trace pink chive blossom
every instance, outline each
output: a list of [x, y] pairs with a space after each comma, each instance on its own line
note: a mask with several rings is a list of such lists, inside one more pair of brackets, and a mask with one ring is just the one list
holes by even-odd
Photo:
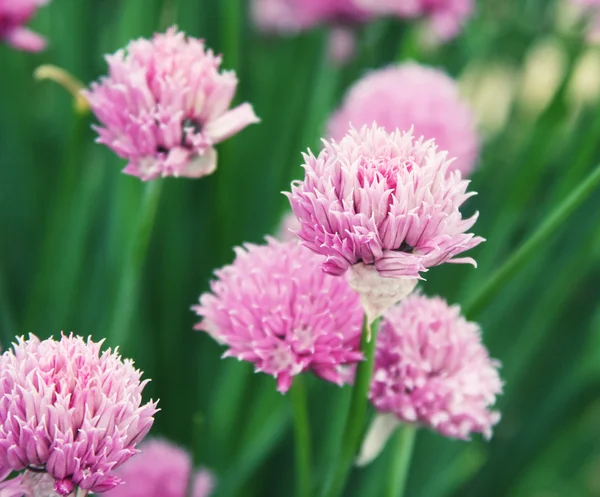
[[457, 157], [448, 170], [459, 169], [464, 177], [474, 169], [479, 153], [479, 139], [476, 129], [474, 113], [466, 102], [460, 96], [456, 82], [442, 71], [412, 62], [410, 62], [370, 72], [349, 89], [340, 108], [334, 113], [329, 122], [329, 136], [337, 141], [341, 140], [348, 131], [351, 124], [356, 127], [376, 123], [390, 132], [397, 128], [406, 130], [412, 127], [415, 135], [434, 139], [439, 148], [448, 152], [451, 157]]
[[196, 178], [212, 173], [217, 166], [217, 156], [214, 145], [234, 135], [249, 125], [259, 121], [250, 104], [244, 103], [229, 110], [238, 83], [234, 71], [219, 71], [221, 58], [205, 48], [203, 41], [187, 37], [174, 27], [163, 34], [155, 34], [152, 40], [140, 39], [131, 41], [126, 48], [108, 56], [109, 76], [91, 85], [91, 90], [83, 93], [102, 126], [96, 128], [99, 134], [98, 142], [105, 144], [128, 162], [125, 173], [147, 180], [163, 176], [180, 176]]
[[[104, 497], [185, 497], [192, 470], [192, 463], [190, 455], [184, 450], [164, 440], [154, 439], [142, 443], [139, 447], [140, 453], [117, 469], [114, 473], [122, 479], [123, 483], [106, 493]], [[214, 486], [214, 482], [212, 474], [204, 469], [194, 472], [190, 497], [208, 497]]]
[[16, 471], [47, 472], [54, 480], [54, 491], [62, 497], [81, 489], [99, 494], [116, 486], [121, 480], [111, 472], [137, 452], [136, 446], [146, 435], [153, 423], [153, 416], [157, 411], [155, 402], [142, 404], [141, 393], [148, 380], [141, 381], [141, 372], [135, 369], [131, 360], [122, 360], [115, 349], [101, 352], [102, 342], [85, 341], [71, 334], [56, 341], [51, 338], [41, 341], [31, 334], [28, 340], [19, 337], [13, 347], [0, 355], [0, 466]]
[[365, 11], [357, 6], [353, 0], [252, 0], [251, 11], [254, 22], [261, 31], [269, 33], [294, 33], [312, 28], [317, 25], [326, 23], [335, 24], [340, 23], [344, 24], [367, 21], [368, 17]]
[[481, 342], [481, 332], [478, 324], [467, 321], [462, 317], [458, 306], [450, 306], [440, 297], [431, 298], [418, 294], [413, 294], [386, 312], [377, 341], [374, 371], [370, 392], [370, 400], [379, 412], [392, 413], [401, 421], [426, 425], [448, 437], [468, 439], [471, 433], [478, 432], [490, 439], [492, 428], [500, 419], [500, 413], [489, 410], [502, 390], [502, 383], [498, 375], [499, 362], [489, 358], [487, 350]]
[[392, 15], [404, 18], [412, 18], [425, 17], [430, 25], [432, 31], [436, 37], [442, 40], [447, 40], [457, 36], [465, 23], [472, 15], [474, 8], [474, 0], [355, 0], [356, 4], [371, 13], [381, 15]]
[[18, 49], [34, 52], [43, 50], [46, 46], [46, 42], [44, 38], [28, 29], [23, 26], [35, 15], [38, 8], [48, 3], [50, 0], [0, 0], [0, 39]]
[[236, 248], [236, 258], [232, 264], [216, 271], [216, 280], [211, 283], [211, 292], [200, 296], [200, 305], [193, 308], [203, 319], [195, 328], [205, 331], [219, 342], [229, 347], [223, 357], [233, 357], [254, 363], [257, 370], [275, 376], [279, 392], [285, 393], [290, 387], [294, 376], [309, 370], [326, 380], [339, 384], [347, 383], [352, 372], [346, 367], [361, 361], [363, 357], [359, 349], [363, 315], [357, 295], [343, 278], [334, 278], [322, 272], [318, 267], [322, 259], [296, 242], [281, 242], [268, 237], [266, 245], [247, 244], [242, 248]]
[[0, 471], [0, 497], [22, 497], [27, 495], [28, 491], [27, 487], [23, 483], [23, 479], [20, 475], [11, 479], [7, 479], [10, 475], [11, 471], [8, 467]]
[[430, 267], [447, 262], [476, 264], [472, 258], [455, 258], [461, 253], [481, 243], [484, 239], [465, 233], [476, 222], [477, 214], [463, 220], [458, 207], [474, 193], [467, 193], [468, 181], [462, 179], [459, 171], [447, 171], [451, 164], [445, 152], [438, 152], [433, 140], [414, 139], [410, 131], [389, 133], [373, 124], [358, 131], [353, 129], [339, 141], [324, 141], [324, 147], [316, 157], [310, 152], [304, 155], [305, 179], [292, 183], [292, 192], [286, 194], [301, 225], [298, 235], [305, 246], [324, 257], [321, 267], [328, 274], [341, 275], [352, 267], [355, 276], [370, 285], [376, 276], [388, 281], [393, 278], [416, 279]]

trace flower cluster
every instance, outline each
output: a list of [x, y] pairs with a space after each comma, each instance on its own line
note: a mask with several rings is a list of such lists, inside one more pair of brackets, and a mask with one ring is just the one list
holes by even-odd
[[219, 72], [221, 59], [205, 48], [201, 40], [186, 37], [172, 27], [164, 34], [156, 34], [152, 40], [140, 39], [130, 42], [126, 49], [107, 57], [110, 75], [91, 85], [91, 90], [84, 93], [93, 111], [103, 126], [97, 128], [100, 143], [104, 143], [129, 162], [123, 172], [148, 180], [161, 176], [181, 176], [197, 178], [211, 173], [216, 169], [217, 159], [215, 145], [258, 120], [250, 104], [246, 103], [229, 110], [237, 85], [237, 78], [232, 71]]
[[358, 7], [352, 0], [253, 0], [251, 7], [254, 21], [260, 30], [267, 32], [290, 33], [308, 29], [322, 23], [336, 23], [359, 22], [367, 19], [366, 11]]
[[489, 410], [502, 390], [502, 383], [498, 374], [499, 363], [490, 358], [486, 349], [481, 342], [480, 330], [477, 324], [464, 320], [457, 306], [449, 306], [442, 298], [428, 298], [422, 295], [412, 294], [387, 312], [383, 321], [376, 346], [375, 366], [370, 392], [371, 403], [381, 412], [394, 414], [402, 421], [419, 423], [431, 427], [445, 436], [466, 439], [474, 432], [482, 432], [487, 439], [492, 435], [492, 427], [500, 420], [499, 412]]
[[122, 479], [123, 483], [106, 493], [104, 497], [186, 497], [186, 492], [189, 482], [192, 486], [190, 497], [208, 497], [214, 486], [213, 474], [205, 470], [200, 470], [194, 473], [191, 480], [192, 465], [190, 455], [184, 450], [162, 439], [153, 439], [142, 443], [139, 448], [140, 452], [136, 457], [128, 461], [114, 472]]
[[352, 266], [361, 263], [374, 266], [379, 274], [385, 277], [418, 278], [419, 273], [444, 262], [469, 263], [475, 264], [471, 258], [454, 258], [459, 254], [479, 244], [484, 239], [465, 233], [476, 221], [477, 215], [463, 220], [458, 207], [473, 194], [466, 192], [468, 181], [463, 180], [459, 171], [447, 171], [451, 163], [444, 152], [439, 152], [432, 141], [415, 140], [410, 132], [395, 131], [391, 134], [374, 125], [357, 131], [353, 129], [339, 142], [325, 140], [323, 150], [316, 157], [310, 153], [304, 156], [305, 180], [292, 183], [292, 192], [287, 194], [294, 212], [302, 224], [298, 234], [308, 248], [325, 257], [321, 266], [328, 274], [341, 275]]
[[50, 0], [0, 0], [0, 40], [3, 40], [14, 47], [22, 50], [31, 51], [39, 51], [45, 49], [46, 43], [44, 38], [24, 27], [24, 26], [35, 14], [38, 8], [48, 3]]
[[102, 342], [98, 343], [78, 337], [63, 335], [59, 341], [51, 339], [41, 341], [33, 335], [27, 341], [20, 337], [13, 347], [0, 356], [0, 467], [18, 471], [29, 469], [35, 472], [47, 472], [54, 480], [54, 491], [63, 497], [78, 488], [95, 492], [104, 492], [116, 486], [121, 480], [111, 472], [136, 453], [136, 444], [144, 438], [153, 423], [153, 416], [157, 411], [155, 402], [142, 404], [141, 393], [148, 380], [140, 381], [141, 374], [130, 360], [123, 361], [116, 351], [101, 351]]
[[237, 249], [234, 263], [215, 272], [217, 279], [211, 283], [211, 292], [201, 296], [200, 305], [193, 308], [202, 319], [196, 329], [205, 331], [219, 342], [229, 347], [224, 356], [231, 356], [254, 363], [257, 370], [274, 376], [277, 380], [278, 390], [284, 393], [290, 388], [294, 376], [309, 370], [329, 381], [340, 384], [348, 381], [348, 370], [343, 366], [355, 364], [363, 358], [359, 348], [363, 315], [357, 295], [343, 278], [334, 278], [319, 270], [320, 258], [295, 242], [280, 242], [269, 238], [266, 245], [248, 245]]
[[359, 127], [374, 123], [390, 132], [396, 129], [407, 130], [413, 128], [414, 136], [423, 136], [427, 139], [435, 139], [436, 145], [442, 150], [446, 150], [455, 161], [450, 165], [449, 170], [459, 169], [464, 177], [474, 169], [478, 155], [479, 144], [474, 115], [468, 104], [460, 98], [456, 82], [440, 70], [410, 62], [370, 72], [354, 84], [347, 93], [341, 106], [333, 115], [329, 122], [329, 136], [339, 142], [348, 131], [350, 126]]
[[427, 18], [433, 32], [440, 40], [446, 40], [455, 37], [459, 32], [465, 22], [472, 14], [474, 7], [474, 0], [413, 0], [409, 1], [403, 0], [355, 0], [358, 6], [365, 8], [370, 12], [382, 15], [392, 15], [404, 18], [416, 18], [423, 17]]

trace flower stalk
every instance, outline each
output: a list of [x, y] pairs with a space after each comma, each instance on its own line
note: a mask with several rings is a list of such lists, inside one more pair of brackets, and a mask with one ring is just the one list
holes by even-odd
[[300, 376], [295, 380], [290, 392], [293, 412], [295, 439], [296, 475], [297, 481], [296, 488], [298, 497], [312, 497], [311, 468], [311, 450], [310, 429], [307, 406], [307, 397], [304, 377]]
[[387, 497], [403, 497], [405, 491], [414, 445], [417, 430], [417, 426], [410, 424], [403, 424], [397, 431], [394, 442], [394, 450], [390, 472], [389, 486], [387, 492]]
[[327, 486], [324, 493], [325, 497], [337, 497], [341, 495], [351, 468], [357, 454], [364, 431], [368, 399], [368, 395], [374, 363], [375, 346], [379, 327], [379, 317], [370, 326], [366, 314], [363, 323], [363, 329], [361, 339], [361, 349], [366, 359], [357, 366], [356, 377], [342, 439], [340, 453]]

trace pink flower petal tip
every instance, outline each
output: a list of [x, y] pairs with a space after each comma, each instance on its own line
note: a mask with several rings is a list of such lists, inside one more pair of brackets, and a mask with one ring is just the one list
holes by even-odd
[[415, 136], [422, 136], [426, 139], [434, 139], [439, 149], [448, 151], [449, 156], [457, 159], [449, 166], [450, 171], [458, 169], [465, 178], [475, 167], [479, 154], [479, 140], [474, 113], [467, 102], [460, 97], [456, 82], [442, 71], [412, 62], [409, 62], [370, 72], [349, 89], [340, 108], [334, 113], [329, 122], [329, 136], [336, 141], [342, 140], [351, 126], [359, 127], [376, 123], [390, 132], [396, 129], [407, 130], [412, 127]]
[[232, 136], [251, 124], [260, 122], [249, 103], [230, 109], [238, 81], [233, 71], [219, 71], [221, 59], [205, 48], [203, 41], [187, 37], [173, 27], [163, 34], [156, 34], [152, 40], [140, 39], [130, 42], [126, 48], [108, 56], [109, 74], [84, 93], [92, 110], [102, 125], [96, 128], [99, 135], [98, 141], [129, 161], [123, 172], [147, 180], [167, 176], [197, 178], [213, 173], [217, 165], [217, 156], [214, 145]]
[[237, 248], [235, 262], [215, 272], [217, 279], [211, 283], [211, 292], [200, 296], [200, 305], [193, 308], [203, 320], [195, 328], [204, 331], [229, 348], [224, 356], [232, 356], [255, 364], [256, 369], [277, 378], [278, 390], [284, 393], [290, 388], [294, 376], [310, 370], [327, 381], [342, 384], [350, 379], [348, 368], [364, 358], [359, 350], [363, 315], [358, 296], [343, 278], [330, 277], [319, 269], [321, 258], [294, 241], [282, 242], [269, 238], [266, 245], [247, 244], [244, 248]]
[[35, 14], [38, 8], [49, 2], [49, 0], [0, 0], [0, 39], [18, 49], [28, 51], [35, 52], [43, 50], [46, 46], [46, 42], [44, 38], [24, 27], [24, 26]]
[[392, 413], [401, 421], [425, 425], [448, 437], [466, 439], [474, 432], [482, 433], [486, 438], [491, 437], [493, 426], [500, 420], [500, 414], [490, 409], [503, 387], [498, 373], [499, 363], [490, 358], [481, 338], [479, 326], [463, 319], [457, 306], [450, 306], [441, 298], [430, 298], [414, 293], [387, 312], [382, 323], [376, 346], [375, 364], [369, 399], [379, 412]]
[[454, 258], [481, 243], [484, 239], [465, 232], [476, 222], [477, 214], [464, 220], [458, 207], [474, 193], [467, 193], [468, 181], [462, 179], [459, 171], [447, 171], [451, 164], [445, 151], [439, 153], [433, 141], [415, 140], [410, 132], [395, 131], [391, 133], [374, 125], [357, 131], [353, 129], [338, 142], [325, 140], [323, 150], [316, 157], [310, 153], [304, 156], [305, 179], [292, 183], [292, 192], [286, 194], [300, 223], [298, 234], [304, 245], [323, 257], [322, 270], [333, 275], [341, 275], [354, 265], [361, 263], [375, 267], [380, 276], [387, 278], [420, 278], [420, 273], [445, 262], [476, 263], [471, 258]]
[[[105, 497], [185, 497], [192, 470], [192, 463], [190, 455], [183, 449], [161, 439], [153, 439], [143, 442], [139, 447], [140, 453], [115, 470], [115, 474], [122, 480], [122, 484], [105, 493]], [[191, 497], [208, 497], [214, 488], [214, 479], [211, 473], [203, 468], [194, 472], [192, 476], [192, 488]]]
[[69, 495], [75, 488], [101, 493], [117, 485], [120, 480], [111, 472], [137, 452], [135, 445], [145, 437], [153, 422], [153, 417], [157, 410], [154, 401], [142, 405], [142, 391], [148, 380], [141, 381], [141, 372], [135, 369], [131, 360], [122, 360], [115, 350], [100, 351], [102, 344], [71, 335], [56, 341], [52, 339], [41, 341], [31, 334], [28, 340], [19, 338], [13, 347], [0, 355], [0, 466], [15, 471], [29, 469], [28, 473], [47, 473], [54, 481], [54, 491], [59, 495]]

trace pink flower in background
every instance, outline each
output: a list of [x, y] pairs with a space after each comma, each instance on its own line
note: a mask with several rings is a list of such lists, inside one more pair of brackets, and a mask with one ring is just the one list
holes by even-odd
[[142, 440], [152, 425], [157, 403], [142, 404], [141, 393], [148, 380], [140, 381], [141, 372], [135, 369], [131, 360], [122, 360], [115, 350], [100, 351], [102, 344], [71, 335], [64, 336], [58, 341], [51, 339], [41, 341], [31, 334], [28, 340], [21, 338], [0, 357], [0, 466], [17, 471], [25, 469], [46, 472], [54, 478], [54, 491], [63, 497], [78, 488], [98, 493], [105, 492], [119, 483], [120, 479], [111, 472], [136, 453], [136, 444]]
[[475, 166], [479, 151], [479, 140], [475, 125], [475, 117], [467, 102], [461, 99], [456, 82], [442, 71], [410, 62], [395, 66], [391, 66], [370, 72], [349, 89], [340, 108], [334, 113], [329, 122], [329, 135], [336, 141], [341, 140], [348, 131], [351, 125], [357, 127], [374, 123], [390, 132], [396, 129], [407, 130], [413, 127], [414, 136], [423, 136], [427, 139], [434, 139], [439, 149], [448, 151], [449, 157], [456, 158], [448, 170], [459, 169], [465, 177]]
[[201, 40], [187, 37], [172, 27], [164, 34], [156, 34], [152, 40], [140, 39], [130, 42], [126, 49], [107, 57], [109, 68], [109, 76], [92, 85], [85, 95], [102, 126], [97, 128], [100, 143], [104, 143], [129, 162], [123, 172], [148, 180], [161, 176], [180, 176], [197, 178], [212, 173], [218, 164], [214, 145], [237, 133], [249, 125], [259, 121], [250, 104], [244, 103], [229, 110], [237, 85], [237, 79], [233, 71], [219, 71], [221, 59], [206, 48]]
[[357, 7], [353, 0], [252, 0], [251, 9], [253, 19], [258, 28], [263, 32], [293, 33], [311, 28], [321, 23], [348, 23], [365, 21], [368, 17], [363, 9]]
[[23, 26], [35, 15], [38, 8], [48, 3], [50, 0], [0, 0], [0, 40], [3, 40], [14, 47], [23, 50], [35, 52], [43, 50], [46, 46], [46, 42], [44, 38], [28, 29]]
[[[140, 453], [117, 469], [114, 473], [119, 476], [123, 483], [106, 493], [105, 497], [186, 497], [186, 492], [192, 469], [191, 457], [186, 451], [164, 440], [154, 439], [142, 443], [139, 447]], [[199, 470], [194, 473], [192, 491], [189, 497], [208, 497], [214, 486], [214, 481], [211, 473], [205, 470]]]
[[430, 298], [417, 294], [413, 294], [388, 311], [384, 317], [376, 346], [375, 366], [370, 392], [370, 399], [378, 411], [393, 414], [402, 421], [419, 423], [430, 427], [446, 436], [468, 440], [470, 433], [480, 432], [487, 438], [491, 437], [493, 426], [500, 420], [500, 413], [489, 410], [502, 390], [502, 383], [498, 374], [499, 363], [489, 357], [487, 350], [481, 342], [481, 333], [478, 325], [467, 321], [462, 317], [458, 306], [449, 306], [441, 297]]
[[467, 219], [462, 218], [458, 206], [475, 193], [467, 193], [468, 181], [462, 179], [459, 171], [448, 171], [450, 164], [444, 151], [439, 153], [433, 141], [415, 140], [410, 132], [388, 132], [375, 126], [352, 130], [340, 141], [324, 141], [324, 147], [317, 157], [309, 153], [304, 156], [305, 179], [292, 183], [292, 192], [287, 194], [294, 212], [302, 224], [298, 234], [308, 248], [324, 257], [321, 268], [329, 274], [340, 275], [357, 263], [373, 265], [381, 276], [392, 278], [418, 278], [420, 273], [445, 262], [476, 263], [470, 258], [454, 258], [463, 252], [481, 243], [484, 239], [465, 233], [476, 222], [477, 214]]
[[22, 497], [26, 495], [28, 491], [27, 487], [23, 486], [22, 476], [18, 476], [7, 481], [12, 469], [6, 468], [0, 471], [0, 497]]
[[195, 328], [206, 332], [219, 342], [229, 347], [223, 357], [233, 357], [254, 363], [257, 370], [277, 378], [278, 390], [284, 393], [290, 388], [294, 376], [309, 370], [328, 381], [341, 384], [347, 381], [350, 374], [344, 366], [356, 363], [363, 357], [359, 349], [363, 315], [357, 295], [343, 278], [334, 278], [319, 270], [321, 258], [295, 242], [280, 242], [268, 237], [266, 245], [247, 244], [244, 248], [237, 248], [235, 262], [215, 272], [217, 279], [211, 283], [211, 292], [200, 296], [200, 305], [193, 308], [203, 319]]
[[296, 217], [293, 212], [288, 212], [281, 220], [280, 225], [277, 234], [277, 239], [287, 242], [290, 241], [294, 241], [298, 242], [299, 238], [297, 237], [296, 233], [300, 228], [300, 223]]
[[404, 18], [426, 17], [434, 33], [439, 39], [446, 40], [458, 35], [463, 25], [472, 14], [474, 7], [474, 0], [355, 0], [356, 4], [371, 13], [382, 15], [393, 15]]

